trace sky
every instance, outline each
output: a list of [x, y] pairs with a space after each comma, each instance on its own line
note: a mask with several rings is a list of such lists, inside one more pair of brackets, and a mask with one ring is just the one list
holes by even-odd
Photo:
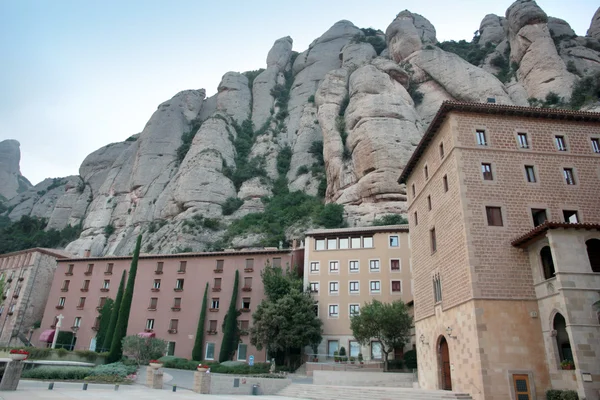
[[[290, 35], [294, 41], [294, 50], [300, 52], [339, 20], [349, 20], [359, 27], [385, 30], [399, 12], [406, 9], [424, 16], [435, 26], [438, 40], [471, 40], [485, 14], [503, 15], [512, 1], [448, 0], [393, 1], [389, 0], [305, 0], [298, 2], [263, 0], [195, 0], [191, 1], [121, 0], [88, 1], [74, 0], [0, 0], [0, 140], [15, 139], [21, 143], [21, 173], [35, 185], [44, 179], [78, 174], [80, 164], [88, 154], [109, 143], [122, 141], [133, 134], [139, 133], [159, 104], [183, 90], [205, 88], [208, 96], [215, 93], [222, 76], [229, 71], [244, 71], [264, 68], [267, 54], [276, 39]], [[538, 0], [539, 4], [548, 15], [565, 19], [579, 36], [585, 35], [598, 4], [596, 0]]]

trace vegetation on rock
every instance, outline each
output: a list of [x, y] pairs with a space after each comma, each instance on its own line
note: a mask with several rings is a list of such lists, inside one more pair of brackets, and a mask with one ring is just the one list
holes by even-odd
[[42, 218], [23, 216], [17, 221], [11, 222], [8, 217], [0, 216], [0, 254], [38, 247], [51, 248], [60, 248], [79, 237], [82, 229], [81, 225], [74, 226], [68, 226], [61, 230], [51, 229], [45, 231], [48, 221]]
[[489, 41], [483, 46], [478, 45], [475, 41], [468, 42], [464, 40], [457, 41], [448, 41], [440, 42], [436, 45], [442, 50], [456, 54], [468, 62], [476, 66], [481, 66], [487, 55], [495, 51], [495, 45]]
[[406, 218], [399, 214], [388, 214], [378, 218], [374, 219], [372, 223], [372, 226], [399, 225], [404, 224], [408, 224], [408, 220]]

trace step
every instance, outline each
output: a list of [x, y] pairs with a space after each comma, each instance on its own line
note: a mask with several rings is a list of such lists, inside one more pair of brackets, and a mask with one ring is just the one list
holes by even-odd
[[336, 400], [340, 398], [367, 398], [370, 400], [426, 400], [471, 400], [471, 396], [467, 394], [447, 391], [403, 388], [362, 387], [313, 385], [299, 384], [293, 384], [278, 392], [278, 395], [292, 397], [315, 400]]

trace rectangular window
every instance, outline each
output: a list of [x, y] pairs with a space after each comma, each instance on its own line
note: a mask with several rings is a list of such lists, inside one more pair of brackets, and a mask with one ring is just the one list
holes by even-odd
[[359, 315], [360, 311], [360, 305], [358, 304], [350, 304], [349, 307], [349, 316], [351, 317]]
[[211, 309], [219, 309], [220, 302], [219, 298], [212, 298], [211, 305]]
[[379, 272], [380, 270], [380, 264], [379, 260], [369, 260], [369, 268], [370, 272]]
[[359, 261], [355, 260], [351, 260], [353, 261], [349, 261], [349, 271], [352, 272], [358, 272], [359, 270]]
[[338, 294], [339, 292], [339, 282], [329, 282], [329, 293], [332, 294]]
[[114, 265], [114, 263], [108, 263], [105, 271], [105, 274], [112, 274], [113, 269]]
[[567, 223], [579, 223], [578, 212], [574, 210], [563, 210], [563, 214], [564, 220]]
[[486, 211], [488, 226], [503, 226], [503, 222], [502, 217], [501, 208], [499, 207], [486, 206]]
[[156, 310], [158, 301], [158, 298], [154, 297], [150, 299], [150, 303], [148, 307], [149, 310]]
[[187, 265], [187, 261], [180, 261], [179, 268], [177, 272], [180, 273], [185, 273], [186, 271]]
[[390, 236], [389, 239], [390, 247], [399, 247], [399, 237], [397, 236]]
[[486, 133], [484, 130], [477, 130], [476, 133], [477, 143], [478, 145], [487, 146]]
[[433, 278], [434, 298], [435, 303], [441, 302], [442, 300], [442, 296], [441, 279], [439, 274], [435, 274]]
[[339, 248], [342, 249], [349, 249], [349, 238], [340, 238], [339, 241]]
[[316, 239], [315, 242], [315, 250], [325, 250], [325, 239]]
[[430, 244], [431, 252], [433, 253], [437, 251], [437, 247], [436, 234], [435, 228], [432, 228], [430, 231]]
[[564, 176], [565, 180], [568, 185], [575, 185], [576, 181], [575, 183], [574, 173], [572, 168], [564, 168]]
[[339, 315], [339, 306], [337, 305], [329, 305], [329, 317], [333, 318], [337, 318]]
[[166, 355], [169, 356], [174, 356], [175, 350], [176, 342], [170, 341], [167, 344], [167, 351]]
[[370, 281], [370, 293], [380, 293], [381, 289], [381, 282], [379, 281]]
[[182, 278], [176, 280], [176, 284], [175, 289], [178, 290], [183, 290], [184, 286], [184, 279], [180, 279]]
[[90, 280], [84, 280], [83, 284], [82, 291], [87, 291], [89, 290]]
[[60, 297], [58, 302], [58, 306], [63, 307], [64, 307], [66, 298], [64, 297]]
[[513, 375], [513, 386], [515, 394], [517, 400], [531, 400], [531, 393], [529, 387], [529, 376], [524, 374]]
[[524, 149], [528, 149], [529, 147], [529, 145], [527, 135], [526, 133], [518, 133], [517, 135], [518, 143], [519, 147]]
[[105, 289], [109, 289], [110, 285], [110, 280], [105, 280], [104, 279], [102, 288]]
[[93, 272], [94, 264], [88, 264], [87, 268], [85, 272], [85, 275], [91, 275]]
[[182, 298], [174, 298], [173, 308], [181, 308], [181, 302]]
[[558, 151], [567, 151], [567, 148], [564, 136], [557, 135], [556, 137], [555, 135], [555, 143]]
[[81, 317], [76, 317], [74, 321], [74, 325], [72, 326], [76, 327], [80, 327], [81, 325]]
[[383, 359], [383, 355], [382, 346], [380, 342], [371, 342], [371, 359], [375, 360], [379, 360]]
[[536, 181], [535, 171], [534, 166], [528, 165], [526, 165], [525, 168], [526, 177], [528, 182], [533, 183], [537, 182]]
[[319, 272], [319, 262], [311, 262], [310, 265], [310, 272]]
[[329, 340], [327, 344], [327, 354], [329, 358], [333, 358], [336, 351], [338, 351], [339, 347], [339, 342], [336, 340]]
[[154, 328], [154, 324], [155, 320], [153, 319], [147, 319], [146, 324], [146, 330], [153, 330]]
[[273, 258], [273, 267], [279, 268], [280, 266], [281, 268], [281, 258]]
[[418, 214], [416, 210], [414, 213], [414, 222], [415, 226], [418, 226]]
[[484, 181], [485, 180], [493, 180], [493, 175], [492, 171], [491, 164], [487, 163], [482, 163], [481, 165], [481, 169]]
[[448, 180], [447, 175], [444, 175], [443, 178], [443, 184], [444, 192], [448, 192]]
[[252, 277], [245, 277], [244, 280], [244, 289], [251, 289], [252, 287]]
[[164, 273], [163, 272], [163, 267], [164, 263], [162, 262], [157, 262], [155, 273], [160, 274]]
[[209, 331], [212, 332], [217, 332], [217, 320], [210, 320], [209, 323]]
[[64, 280], [63, 283], [61, 290], [65, 292], [68, 291], [70, 283], [70, 280]]
[[205, 359], [208, 360], [214, 360], [215, 352], [215, 343], [207, 343], [206, 346]]
[[254, 265], [254, 259], [246, 259], [246, 264], [245, 268], [248, 269], [253, 269]]
[[400, 259], [391, 259], [390, 262], [391, 270], [394, 271], [400, 271]]
[[362, 248], [361, 247], [361, 238], [359, 237], [355, 237], [351, 238], [351, 245], [352, 249]]
[[154, 279], [153, 286], [154, 289], [160, 289], [161, 281], [160, 279]]
[[214, 278], [214, 283], [213, 288], [216, 289], [220, 290], [221, 288], [221, 278]]
[[329, 238], [331, 239], [327, 239], [327, 249], [330, 250], [337, 249], [337, 239], [333, 238], [334, 239]]
[[313, 293], [318, 293], [319, 291], [319, 282], [311, 282], [310, 285], [310, 292]]
[[427, 197], [428, 210], [430, 211], [432, 210], [432, 206], [431, 197], [429, 194]]
[[78, 308], [82, 309], [83, 308], [84, 308], [86, 300], [86, 297], [80, 297], [78, 305]]
[[330, 261], [329, 264], [329, 272], [331, 272], [335, 273], [339, 272], [339, 262], [337, 261]]
[[547, 221], [547, 214], [545, 209], [531, 209], [534, 226], [537, 226], [542, 224]]
[[391, 282], [391, 288], [392, 292], [396, 292], [397, 293], [401, 292], [401, 281], [399, 280], [394, 280], [392, 281]]
[[373, 237], [364, 237], [363, 240], [363, 247], [366, 248], [372, 248], [373, 246]]
[[412, 194], [413, 198], [414, 198], [416, 194], [416, 190], [414, 182], [411, 187]]
[[223, 271], [224, 265], [224, 260], [216, 260], [216, 271]]
[[424, 167], [424, 174], [425, 180], [428, 180], [429, 175], [428, 172], [428, 167], [426, 164]]
[[247, 298], [247, 297], [242, 299], [242, 309], [244, 309], [249, 310], [250, 308], [251, 302], [251, 298]]
[[246, 360], [247, 346], [246, 344], [240, 343], [239, 345], [238, 343], [237, 356], [237, 360], [240, 361], [244, 361]]
[[594, 153], [600, 153], [600, 139], [596, 138], [592, 138], [591, 140], [592, 148]]
[[178, 324], [179, 320], [177, 319], [171, 319], [169, 325], [169, 330], [173, 331], [177, 331], [178, 328]]
[[361, 352], [361, 348], [359, 343], [356, 341], [349, 341], [349, 356], [352, 357], [357, 358], [359, 353]]
[[66, 275], [71, 275], [73, 274], [74, 264], [69, 264], [66, 272]]
[[360, 291], [360, 282], [358, 281], [350, 281], [349, 284], [349, 292], [352, 294], [358, 294]]
[[439, 150], [440, 158], [443, 159], [445, 155], [444, 149], [444, 145], [445, 144], [441, 143], [439, 145]]

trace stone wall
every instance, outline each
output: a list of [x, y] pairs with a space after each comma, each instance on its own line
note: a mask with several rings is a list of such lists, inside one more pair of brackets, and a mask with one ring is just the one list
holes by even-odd
[[[252, 391], [253, 385], [258, 384], [259, 386], [259, 390], [258, 394], [263, 395], [274, 395], [292, 383], [291, 379], [258, 378], [258, 377], [239, 376], [226, 374], [211, 374], [211, 382], [210, 393], [213, 395], [229, 394], [234, 395], [251, 395]], [[236, 380], [238, 385], [236, 388]]]
[[375, 362], [368, 362], [361, 365], [357, 361], [356, 364], [323, 362], [325, 363], [311, 362], [306, 362], [306, 372], [307, 376], [313, 376], [314, 372], [321, 371], [335, 371], [338, 373], [343, 371], [366, 372], [383, 372], [383, 363]]
[[371, 371], [367, 369], [362, 371], [320, 371], [318, 370], [313, 372], [313, 384], [318, 385], [350, 386], [379, 387], [395, 387], [412, 388], [413, 377], [413, 373], [385, 373], [374, 369]]

